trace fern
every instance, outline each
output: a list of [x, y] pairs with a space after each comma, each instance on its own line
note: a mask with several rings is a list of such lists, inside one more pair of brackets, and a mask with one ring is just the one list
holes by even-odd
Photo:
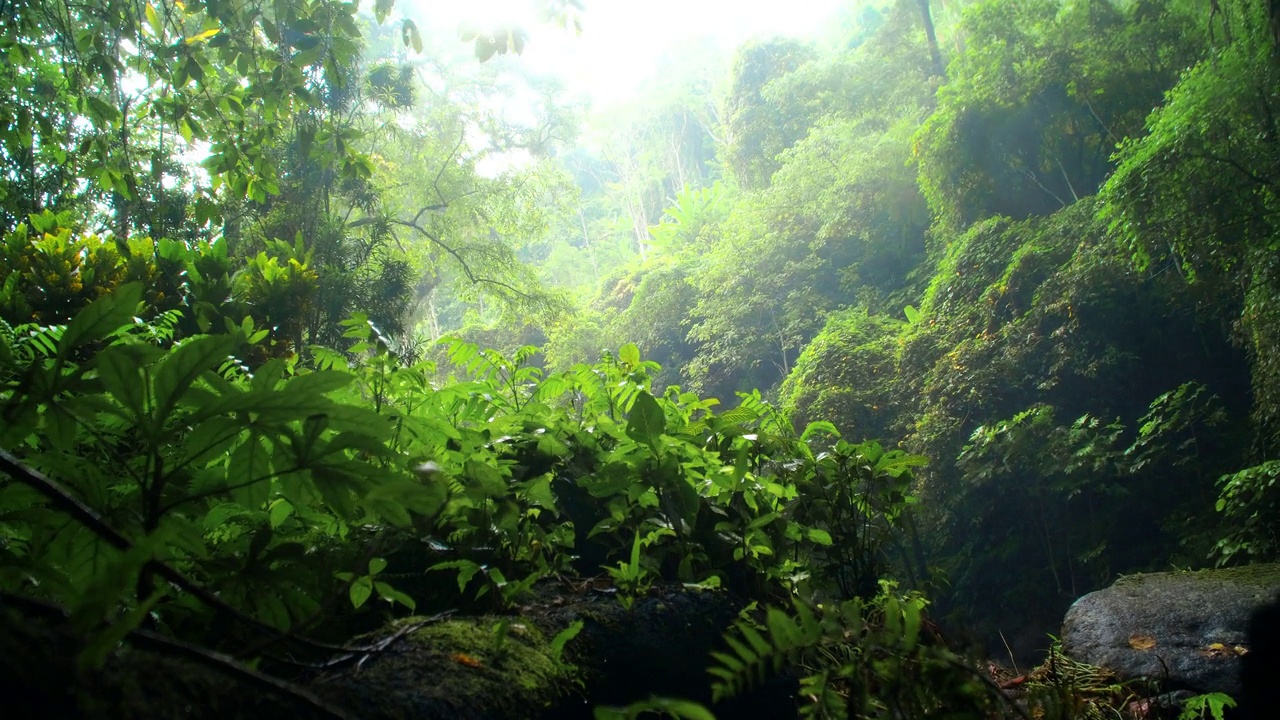
[[11, 329], [13, 340], [11, 346], [15, 360], [21, 364], [26, 364], [39, 359], [51, 359], [57, 356], [57, 349], [66, 330], [67, 325], [42, 326], [32, 323], [27, 323]]
[[818, 718], [892, 718], [933, 716], [941, 708], [948, 708], [953, 717], [991, 717], [990, 710], [1004, 698], [993, 693], [991, 684], [978, 681], [976, 672], [945, 648], [922, 641], [924, 600], [917, 593], [899, 597], [894, 582], [882, 581], [879, 595], [867, 602], [856, 598], [816, 612], [798, 601], [793, 616], [777, 608], [768, 608], [764, 628], [740, 619], [724, 638], [730, 652], [712, 652], [716, 664], [708, 670], [714, 679], [713, 696], [718, 702], [762, 683], [771, 674], [789, 667], [800, 674], [801, 715]]
[[718, 702], [764, 682], [770, 673], [780, 672], [785, 666], [798, 662], [803, 654], [824, 642], [826, 634], [822, 623], [806, 605], [798, 602], [794, 605], [796, 613], [794, 618], [780, 609], [771, 606], [766, 612], [766, 626], [762, 630], [745, 620], [736, 621], [733, 628], [724, 638], [732, 653], [714, 651], [711, 656], [721, 664], [709, 668], [708, 672], [716, 678], [713, 687], [713, 700]]

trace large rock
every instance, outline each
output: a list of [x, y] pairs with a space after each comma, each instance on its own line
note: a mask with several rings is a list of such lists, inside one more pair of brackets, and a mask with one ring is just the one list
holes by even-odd
[[1247, 652], [1247, 630], [1250, 614], [1258, 607], [1274, 599], [1280, 591], [1280, 563], [1214, 570], [1141, 574], [1120, 578], [1111, 587], [1080, 597], [1067, 612], [1062, 633], [1064, 652], [1073, 659], [1113, 670], [1123, 679], [1146, 677], [1198, 692], [1222, 691], [1237, 696], [1240, 692], [1240, 656]]

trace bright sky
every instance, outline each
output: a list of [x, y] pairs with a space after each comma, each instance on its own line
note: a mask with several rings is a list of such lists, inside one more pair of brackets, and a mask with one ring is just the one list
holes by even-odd
[[610, 104], [627, 99], [641, 82], [656, 73], [660, 57], [686, 44], [712, 42], [730, 49], [755, 35], [816, 35], [834, 19], [839, 6], [853, 4], [857, 0], [585, 0], [581, 35], [536, 19], [535, 0], [409, 0], [416, 5], [410, 12], [426, 21], [453, 27], [466, 20], [483, 27], [508, 18], [524, 26], [531, 36], [522, 58], [533, 71], [562, 77], [571, 93], [588, 95], [598, 104]]

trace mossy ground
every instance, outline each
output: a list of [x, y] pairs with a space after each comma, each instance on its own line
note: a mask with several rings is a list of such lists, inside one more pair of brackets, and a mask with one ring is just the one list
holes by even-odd
[[349, 689], [361, 707], [362, 717], [393, 718], [536, 718], [572, 689], [575, 675], [571, 666], [556, 659], [546, 636], [533, 622], [517, 617], [502, 618], [486, 616], [431, 622], [396, 641], [374, 660], [336, 681]]

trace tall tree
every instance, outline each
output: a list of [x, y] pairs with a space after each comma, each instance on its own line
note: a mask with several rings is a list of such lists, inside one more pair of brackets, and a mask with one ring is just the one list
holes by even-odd
[[929, 0], [917, 0], [919, 7], [928, 45], [929, 53], [934, 74], [940, 76], [944, 74], [943, 62], [939, 48], [930, 6]]

